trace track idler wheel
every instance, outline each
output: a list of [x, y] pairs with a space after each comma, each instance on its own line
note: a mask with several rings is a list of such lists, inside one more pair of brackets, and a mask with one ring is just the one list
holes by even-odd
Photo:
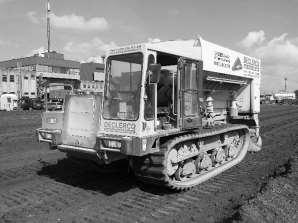
[[178, 165], [177, 161], [178, 153], [176, 149], [172, 149], [169, 153], [168, 155], [167, 162], [167, 172], [169, 176], [173, 175], [177, 170], [179, 166]]
[[235, 135], [233, 140], [229, 146], [228, 149], [228, 157], [232, 158], [236, 157], [239, 152], [239, 151], [241, 148], [243, 142], [242, 141], [238, 134], [236, 135]]
[[191, 178], [196, 172], [196, 168], [194, 160], [191, 159], [187, 161], [180, 165], [178, 169], [175, 174], [175, 179], [179, 181], [183, 181], [187, 179], [187, 178]]
[[212, 166], [212, 160], [208, 154], [206, 153], [201, 154], [198, 158], [197, 157], [195, 164], [196, 162], [196, 168], [198, 174], [201, 170], [207, 170], [211, 168]]
[[211, 157], [212, 160], [214, 165], [219, 164], [225, 161], [226, 157], [226, 153], [224, 149], [221, 147], [216, 149], [215, 148], [214, 152]]

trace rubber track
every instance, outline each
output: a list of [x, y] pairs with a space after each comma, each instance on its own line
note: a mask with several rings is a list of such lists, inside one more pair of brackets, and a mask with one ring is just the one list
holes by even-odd
[[172, 148], [178, 143], [195, 139], [218, 135], [229, 132], [237, 130], [244, 130], [248, 128], [244, 125], [225, 125], [221, 126], [211, 129], [204, 129], [197, 133], [193, 133], [181, 136], [176, 137], [162, 145], [159, 152], [140, 158], [136, 158], [134, 161], [134, 168], [135, 174], [142, 182], [149, 183], [164, 186], [178, 191], [185, 190], [192, 188], [194, 185], [189, 186], [185, 187], [183, 186], [173, 185], [166, 172], [166, 157], [165, 155], [168, 149], [168, 148]]

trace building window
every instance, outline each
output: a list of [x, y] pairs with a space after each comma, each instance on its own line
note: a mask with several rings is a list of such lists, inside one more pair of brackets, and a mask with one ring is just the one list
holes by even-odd
[[35, 92], [31, 92], [31, 95], [35, 95]]
[[30, 93], [26, 92], [25, 91], [24, 95], [28, 95]]
[[48, 67], [48, 72], [53, 72], [53, 68], [49, 66]]
[[83, 88], [86, 88], [86, 84], [83, 84]]
[[25, 74], [24, 79], [28, 80], [28, 76], [26, 75]]
[[10, 82], [14, 82], [14, 75], [10, 75]]
[[8, 76], [4, 75], [2, 77], [2, 82], [7, 82], [7, 77]]
[[31, 74], [31, 79], [35, 80], [33, 79], [35, 79], [35, 75], [33, 74]]
[[10, 94], [15, 94], [15, 92], [10, 92]]
[[32, 65], [30, 70], [32, 71], [36, 71], [36, 65]]

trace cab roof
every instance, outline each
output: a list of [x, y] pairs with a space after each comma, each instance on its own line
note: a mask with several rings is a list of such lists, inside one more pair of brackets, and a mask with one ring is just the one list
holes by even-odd
[[190, 40], [181, 40], [167, 41], [152, 43], [147, 43], [145, 44], [147, 49], [156, 51], [170, 54], [184, 57], [189, 58], [196, 60], [202, 60], [202, 49], [199, 41], [197, 40], [192, 39]]

